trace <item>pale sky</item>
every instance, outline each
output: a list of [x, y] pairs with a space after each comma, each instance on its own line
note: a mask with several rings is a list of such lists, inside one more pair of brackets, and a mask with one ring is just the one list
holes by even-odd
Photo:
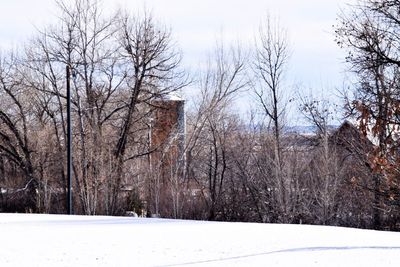
[[[312, 87], [314, 92], [324, 91], [330, 91], [342, 85], [344, 78], [344, 51], [340, 50], [335, 43], [332, 25], [336, 23], [336, 16], [345, 5], [355, 0], [224, 0], [102, 0], [109, 10], [117, 6], [137, 12], [145, 8], [151, 10], [156, 19], [170, 27], [177, 43], [183, 52], [185, 66], [195, 69], [198, 63], [205, 60], [206, 55], [214, 46], [216, 37], [220, 36], [222, 32], [226, 40], [230, 41], [239, 40], [242, 44], [249, 45], [254, 39], [258, 26], [267, 13], [279, 18], [281, 25], [287, 29], [292, 55], [289, 64], [289, 69], [286, 76], [288, 83], [308, 89]], [[35, 32], [35, 25], [39, 28], [55, 20], [54, 0], [0, 0], [1, 13], [0, 20], [0, 47], [4, 48], [17, 46]]]

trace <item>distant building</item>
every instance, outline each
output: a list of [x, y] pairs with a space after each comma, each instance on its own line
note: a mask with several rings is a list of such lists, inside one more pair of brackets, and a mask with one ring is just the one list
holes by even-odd
[[159, 170], [164, 182], [172, 173], [181, 172], [183, 171], [175, 169], [177, 168], [183, 169], [185, 158], [184, 152], [185, 138], [185, 113], [184, 109], [185, 101], [181, 98], [175, 95], [167, 95], [153, 101], [152, 103], [156, 108], [151, 124], [150, 143], [150, 150], [155, 152], [151, 156], [151, 167]]

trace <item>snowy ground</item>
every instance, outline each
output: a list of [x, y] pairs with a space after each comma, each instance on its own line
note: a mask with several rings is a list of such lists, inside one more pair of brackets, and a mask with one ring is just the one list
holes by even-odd
[[102, 217], [0, 214], [0, 266], [38, 266], [42, 267], [51, 266], [200, 266], [350, 266], [400, 266], [400, 233], [371, 231], [335, 227], [233, 223], [221, 223], [121, 217]]

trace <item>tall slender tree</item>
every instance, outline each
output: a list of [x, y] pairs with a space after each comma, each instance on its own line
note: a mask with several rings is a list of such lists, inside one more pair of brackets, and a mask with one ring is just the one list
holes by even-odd
[[284, 86], [284, 76], [289, 58], [289, 50], [287, 38], [285, 30], [279, 24], [279, 23], [268, 15], [263, 24], [261, 24], [257, 38], [256, 49], [254, 64], [254, 69], [258, 82], [254, 86], [254, 92], [258, 99], [265, 117], [269, 120], [268, 124], [273, 126], [268, 128], [272, 129], [274, 151], [273, 155], [273, 169], [276, 185], [279, 203], [284, 215], [287, 211], [287, 185], [285, 181], [283, 169], [282, 148], [281, 136], [286, 104], [284, 98], [285, 87]]

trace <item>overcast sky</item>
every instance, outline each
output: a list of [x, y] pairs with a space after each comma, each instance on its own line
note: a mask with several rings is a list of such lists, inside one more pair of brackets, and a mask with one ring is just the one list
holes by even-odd
[[[196, 68], [196, 64], [205, 58], [207, 52], [212, 49], [217, 36], [223, 35], [228, 40], [238, 40], [242, 43], [249, 44], [253, 41], [258, 26], [267, 13], [279, 18], [281, 23], [287, 30], [292, 51], [287, 78], [290, 84], [302, 87], [306, 90], [313, 88], [314, 92], [319, 92], [322, 87], [326, 91], [331, 91], [342, 84], [344, 75], [344, 52], [339, 49], [334, 41], [333, 25], [341, 8], [345, 7], [346, 3], [351, 3], [355, 0], [189, 0], [102, 0], [108, 9], [120, 7], [129, 9], [133, 11], [142, 10], [144, 6], [152, 11], [155, 17], [165, 24], [171, 27], [173, 35], [184, 54], [184, 64], [192, 68]], [[1, 0], [0, 33], [0, 47], [17, 46], [35, 32], [35, 28], [55, 21], [54, 16], [56, 14], [54, 0]]]

